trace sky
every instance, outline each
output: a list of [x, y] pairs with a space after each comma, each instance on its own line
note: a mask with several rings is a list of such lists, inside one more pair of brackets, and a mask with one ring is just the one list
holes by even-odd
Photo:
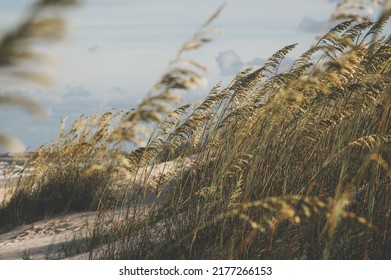
[[[81, 115], [90, 115], [110, 109], [123, 110], [134, 108], [153, 83], [157, 81], [180, 47], [224, 1], [216, 0], [199, 0], [195, 1], [179, 0], [85, 0], [82, 6], [73, 8], [65, 13], [68, 23], [68, 33], [64, 40], [40, 48], [55, 58], [55, 64], [43, 68], [55, 79], [56, 84], [48, 88], [0, 76], [0, 92], [21, 92], [39, 101], [47, 114], [44, 119], [34, 119], [26, 112], [16, 108], [0, 107], [0, 130], [17, 137], [32, 151], [42, 144], [47, 144], [56, 138], [61, 119], [69, 115], [68, 124]], [[259, 65], [277, 50], [289, 44], [300, 43], [288, 56], [286, 64], [306, 50], [315, 40], [334, 8], [336, 1], [330, 0], [228, 0], [224, 9], [210, 27], [221, 29], [224, 34], [212, 36], [213, 42], [189, 54], [189, 57], [206, 66], [209, 70], [206, 76], [209, 82], [205, 89], [198, 89], [183, 93], [184, 100], [190, 102], [202, 98], [219, 80], [226, 86], [234, 75], [246, 66]], [[0, 0], [0, 39], [2, 34], [22, 20], [32, 0]]]

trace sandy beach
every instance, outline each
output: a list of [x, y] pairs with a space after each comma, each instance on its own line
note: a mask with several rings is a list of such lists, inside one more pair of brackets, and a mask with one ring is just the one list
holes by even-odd
[[[87, 236], [96, 218], [96, 212], [86, 212], [84, 213], [78, 213], [55, 217], [50, 219], [20, 226], [10, 231], [0, 235], [0, 259], [6, 260], [27, 259], [62, 259], [68, 257], [63, 252], [67, 243], [71, 241], [76, 236]], [[77, 256], [72, 257], [77, 258]]]
[[[29, 224], [20, 226], [4, 233], [0, 234], [0, 260], [33, 259], [59, 259], [67, 257], [62, 252], [67, 241], [72, 240], [75, 235], [87, 236], [89, 231], [95, 220], [96, 216], [96, 212], [83, 212], [59, 216]], [[6, 202], [8, 188], [6, 185], [7, 178], [4, 172], [7, 166], [7, 162], [0, 162], [0, 203]], [[80, 256], [81, 259], [87, 256]]]
[[[91, 236], [93, 227], [97, 217], [97, 212], [80, 212], [63, 215], [60, 215], [26, 225], [22, 225], [9, 231], [0, 234], [0, 259], [6, 260], [27, 259], [88, 259], [89, 254], [78, 254], [70, 255], [65, 253], [66, 244], [75, 238], [87, 237]], [[196, 159], [197, 155], [194, 155], [187, 158], [158, 164], [148, 167], [140, 171], [132, 181], [136, 184], [142, 184], [146, 177], [153, 182], [153, 178], [174, 172], [190, 165]], [[6, 200], [7, 187], [5, 186], [6, 178], [4, 175], [5, 164], [2, 164], [2, 168], [0, 176], [0, 203]], [[114, 219], [118, 219], [120, 212], [116, 212], [112, 210], [105, 214], [103, 222], [108, 224], [112, 223]], [[150, 203], [156, 199], [156, 193], [152, 184], [150, 194], [146, 196], [145, 203]], [[169, 187], [164, 192], [159, 194], [159, 200], [165, 200], [169, 195]], [[124, 178], [125, 182], [132, 179]], [[148, 181], [143, 183], [148, 185]]]

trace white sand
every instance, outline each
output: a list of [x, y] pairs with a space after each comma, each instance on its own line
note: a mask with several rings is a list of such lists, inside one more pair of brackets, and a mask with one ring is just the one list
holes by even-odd
[[63, 249], [63, 242], [70, 241], [75, 236], [85, 236], [92, 227], [95, 220], [96, 214], [95, 212], [88, 212], [84, 213], [78, 213], [50, 219], [45, 221], [41, 221], [27, 225], [20, 226], [9, 232], [0, 235], [0, 259], [11, 259], [11, 260], [27, 258], [36, 259], [56, 259], [65, 257], [61, 253]]

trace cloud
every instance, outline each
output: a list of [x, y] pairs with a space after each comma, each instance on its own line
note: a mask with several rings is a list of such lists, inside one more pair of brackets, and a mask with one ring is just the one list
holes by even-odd
[[226, 76], [230, 75], [235, 74], [243, 68], [244, 64], [240, 58], [233, 50], [229, 50], [229, 51], [220, 52], [218, 56], [217, 55], [216, 60], [220, 69], [221, 73], [222, 76]]
[[238, 73], [245, 68], [249, 66], [255, 66], [253, 65], [259, 66], [263, 65], [265, 62], [265, 60], [261, 58], [255, 58], [252, 60], [248, 62], [243, 62], [241, 58], [232, 50], [227, 50], [229, 51], [220, 52], [216, 59], [217, 62], [222, 76], [227, 76], [234, 75]]
[[299, 29], [306, 32], [313, 33], [317, 33], [321, 31], [325, 27], [326, 21], [319, 21], [309, 17], [303, 17], [299, 24]]
[[[220, 69], [222, 76], [228, 76], [238, 74], [242, 70], [250, 66], [256, 66], [260, 67], [264, 65], [267, 59], [257, 57], [247, 62], [243, 62], [241, 58], [232, 50], [228, 50], [230, 51], [220, 52], [216, 59], [216, 60]], [[294, 59], [287, 57], [285, 57], [282, 61], [278, 68], [279, 72], [288, 70], [294, 63]]]
[[62, 118], [69, 115], [71, 120], [74, 116], [75, 118], [83, 114], [90, 115], [95, 113], [101, 110], [102, 106], [98, 99], [94, 97], [91, 91], [83, 86], [84, 85], [74, 86], [66, 85], [66, 86], [59, 102], [53, 102], [48, 104], [54, 116], [58, 118]]

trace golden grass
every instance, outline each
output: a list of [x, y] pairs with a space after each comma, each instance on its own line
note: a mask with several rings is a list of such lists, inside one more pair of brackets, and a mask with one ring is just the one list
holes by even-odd
[[[158, 140], [165, 159], [183, 158], [194, 153], [200, 155], [192, 166], [178, 171], [177, 175], [159, 183], [163, 187], [171, 185], [171, 198], [165, 205], [152, 205], [148, 219], [144, 219], [139, 229], [131, 225], [135, 220], [130, 218], [124, 227], [126, 233], [113, 242], [110, 250], [98, 253], [95, 257], [112, 258], [329, 258], [337, 259], [366, 258], [389, 258], [389, 224], [385, 220], [391, 213], [390, 199], [389, 84], [387, 78], [390, 73], [390, 41], [388, 36], [372, 42], [369, 38], [374, 34], [380, 34], [383, 23], [358, 23], [350, 20], [341, 23], [320, 39], [314, 47], [302, 55], [288, 72], [278, 73], [277, 69], [283, 58], [295, 45], [290, 45], [277, 52], [259, 69], [247, 69], [238, 75], [227, 88], [215, 87], [202, 103], [165, 138]], [[145, 147], [144, 151], [157, 149], [152, 144]], [[127, 209], [135, 207], [129, 199]], [[149, 143], [155, 143], [156, 139], [152, 138]]]
[[[217, 84], [197, 107], [186, 105], [170, 112], [165, 106], [177, 99], [174, 91], [187, 88], [201, 78], [200, 74], [183, 67], [183, 53], [205, 42], [203, 32], [197, 32], [193, 39], [184, 45], [160, 80], [134, 111], [119, 113], [110, 112], [77, 120], [69, 131], [61, 130], [56, 142], [37, 151], [29, 163], [35, 175], [18, 185], [31, 186], [13, 204], [3, 205], [0, 212], [11, 214], [13, 210], [46, 200], [48, 207], [37, 213], [47, 213], [51, 211], [80, 210], [79, 205], [95, 207], [106, 215], [112, 207], [120, 211], [121, 218], [109, 226], [97, 223], [90, 247], [91, 258], [131, 259], [389, 259], [391, 243], [390, 96], [391, 52], [391, 36], [382, 33], [391, 12], [384, 12], [377, 22], [348, 20], [339, 23], [318, 40], [316, 44], [298, 58], [289, 70], [279, 73], [279, 65], [295, 44], [286, 46], [270, 57], [262, 67], [246, 69], [237, 75], [227, 87]], [[124, 142], [137, 143], [140, 137], [139, 123], [152, 120], [159, 122], [146, 144], [134, 150], [124, 150]], [[53, 209], [54, 193], [60, 193], [66, 205]], [[20, 203], [20, 198], [27, 199], [28, 203]], [[12, 215], [4, 224], [14, 221]], [[194, 62], [191, 67], [201, 68]], [[75, 193], [80, 200], [72, 199]]]

